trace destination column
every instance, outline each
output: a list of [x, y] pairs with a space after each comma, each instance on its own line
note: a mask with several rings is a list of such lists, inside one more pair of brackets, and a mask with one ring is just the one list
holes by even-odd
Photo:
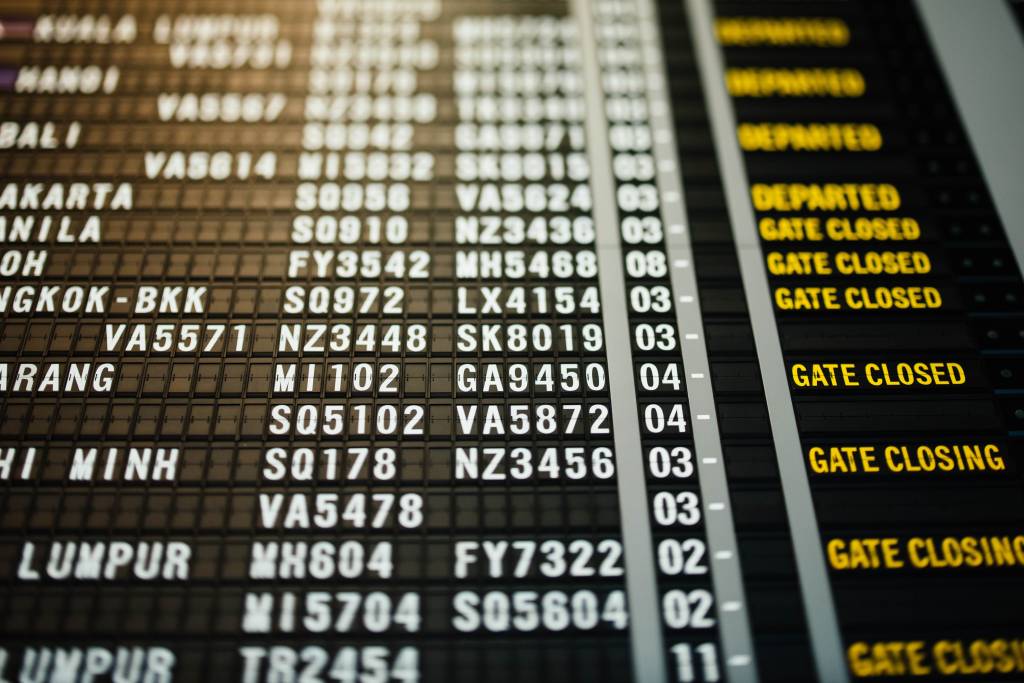
[[438, 74], [439, 124], [424, 142], [436, 149], [438, 178], [429, 190], [430, 248], [435, 280], [431, 293], [430, 456], [437, 478], [428, 485], [451, 492], [451, 528], [438, 539], [446, 545], [447, 565], [439, 592], [446, 600], [431, 615], [444, 623], [443, 638], [424, 655], [424, 677], [448, 680], [534, 680], [540, 667], [553, 679], [618, 681], [630, 678], [625, 556], [617, 497], [621, 477], [613, 434], [603, 293], [599, 291], [590, 167], [586, 159], [579, 43], [564, 3], [447, 2], [438, 28], [451, 43], [442, 63], [449, 71]]
[[207, 670], [232, 671], [237, 622], [218, 613], [238, 610], [245, 547], [236, 534], [251, 535], [253, 519], [233, 513], [231, 505], [252, 495], [233, 496], [235, 468], [258, 458], [258, 449], [242, 441], [263, 432], [248, 397], [266, 396], [268, 364], [248, 357], [260, 348], [251, 292], [259, 274], [282, 263], [266, 252], [268, 213], [285, 194], [276, 185], [281, 150], [254, 133], [287, 117], [294, 43], [305, 43], [303, 14], [284, 19], [270, 12], [187, 14], [158, 2], [100, 15], [77, 3], [60, 3], [65, 13], [48, 13], [53, 4], [37, 3], [35, 15], [4, 22], [4, 62], [18, 65], [6, 73], [5, 118], [20, 120], [46, 112], [56, 130], [76, 131], [60, 144], [28, 145], [26, 136], [4, 155], [4, 257], [43, 245], [47, 257], [35, 283], [23, 269], [3, 285], [3, 476], [7, 485], [3, 512], [4, 676], [29, 681], [112, 676], [127, 681], [201, 680]]

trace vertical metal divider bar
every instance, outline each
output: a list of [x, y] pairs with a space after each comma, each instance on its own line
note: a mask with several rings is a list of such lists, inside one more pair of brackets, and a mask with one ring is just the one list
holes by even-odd
[[[1019, 87], [1020, 72], [1024, 67], [1024, 40], [1007, 3], [999, 0], [971, 3], [969, 11], [965, 11], [966, 4], [957, 0], [915, 0], [916, 7], [976, 157], [1020, 269], [1024, 273], [1024, 195], [1021, 191], [1021, 180], [1024, 175], [1024, 137], [1020, 133], [1021, 116], [1024, 111], [1024, 88]], [[999, 73], [1007, 76], [1006, 81], [998, 78]]]
[[659, 25], [653, 0], [635, 0], [641, 29], [648, 102], [653, 139], [653, 149], [672, 289], [676, 298], [674, 303], [691, 418], [697, 467], [721, 644], [728, 680], [734, 683], [755, 683], [759, 680], [743, 583], [712, 383], [686, 211], [685, 201]]
[[638, 408], [634, 380], [617, 205], [613, 178], [603, 91], [590, 0], [570, 0], [570, 8], [577, 22], [584, 83], [586, 116], [585, 134], [593, 196], [599, 283], [608, 369], [617, 476], [617, 484], [626, 572], [625, 579], [630, 618], [629, 625], [634, 676], [637, 683], [666, 683], [666, 658], [663, 645], [660, 606], [653, 558], [654, 554], [642, 454]]
[[735, 134], [736, 119], [725, 85], [723, 58], [716, 41], [713, 12], [709, 0], [683, 0], [688, 14], [700, 77], [704, 92], [731, 225], [765, 393], [788, 521], [792, 538], [802, 599], [818, 678], [825, 683], [844, 683], [849, 680], [841, 636], [803, 456], [772, 300], [755, 221], [744, 164]]

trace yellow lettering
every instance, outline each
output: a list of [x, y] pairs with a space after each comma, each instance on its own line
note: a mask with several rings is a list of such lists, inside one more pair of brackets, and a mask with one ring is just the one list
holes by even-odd
[[751, 186], [752, 203], [757, 211], [895, 211], [900, 207], [901, 199], [898, 190], [891, 184], [830, 183], [826, 184], [780, 183], [770, 184], [756, 183]]
[[926, 253], [919, 251], [885, 251], [851, 252], [845, 251], [836, 253], [834, 260], [837, 272], [844, 275], [900, 275], [925, 274], [931, 272], [931, 261]]
[[873, 288], [861, 287], [844, 288], [844, 301], [847, 307], [854, 310], [905, 310], [936, 309], [942, 307], [942, 296], [935, 287], [890, 287], [881, 286]]
[[858, 678], [890, 677], [895, 676], [925, 676], [931, 673], [927, 660], [926, 645], [925, 641], [881, 641], [873, 643], [859, 642], [852, 643], [847, 650], [847, 657], [851, 673]]
[[950, 362], [914, 363], [902, 362], [900, 363], [867, 363], [864, 367], [864, 375], [868, 384], [878, 387], [935, 386], [963, 385], [966, 381], [966, 374], [960, 363]]
[[776, 306], [781, 310], [838, 310], [842, 307], [839, 302], [837, 289], [833, 287], [798, 287], [794, 288], [780, 287], [775, 290], [774, 294]]
[[721, 46], [796, 46], [839, 47], [849, 44], [849, 30], [845, 22], [837, 18], [794, 17], [789, 18], [735, 17], [721, 17], [716, 22], [716, 33]]
[[815, 217], [786, 217], [780, 218], [764, 217], [759, 222], [759, 229], [762, 239], [769, 241], [820, 241], [825, 238], [821, 228], [821, 220]]
[[825, 231], [829, 239], [836, 241], [912, 241], [919, 239], [921, 234], [920, 226], [915, 219], [907, 217], [859, 217], [852, 220], [844, 217], [829, 217], [825, 223]]
[[748, 152], [870, 152], [881, 150], [883, 142], [882, 134], [876, 125], [860, 123], [742, 123], [738, 126], [737, 135], [741, 148]]
[[863, 96], [866, 89], [865, 80], [861, 72], [856, 69], [811, 68], [729, 68], [726, 74], [726, 81], [729, 92], [734, 97], [816, 97], [853, 98]]
[[829, 263], [829, 254], [825, 252], [819, 252], [797, 251], [798, 252], [769, 252], [766, 256], [766, 264], [769, 271], [772, 275], [827, 275], [832, 273], [832, 269]]

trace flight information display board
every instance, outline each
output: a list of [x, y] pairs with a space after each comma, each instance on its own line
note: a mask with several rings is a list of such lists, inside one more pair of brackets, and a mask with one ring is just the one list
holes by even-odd
[[[1024, 292], [1019, 264], [1020, 196], [996, 182], [942, 59], [950, 48], [935, 38], [939, 3], [659, 0], [0, 0], [0, 683], [82, 682], [415, 683], [1024, 680], [1024, 496], [1020, 460], [1024, 421]], [[962, 19], [994, 16], [1019, 44], [1014, 3], [961, 3]], [[1002, 88], [1019, 86], [1019, 64], [1006, 64]]]

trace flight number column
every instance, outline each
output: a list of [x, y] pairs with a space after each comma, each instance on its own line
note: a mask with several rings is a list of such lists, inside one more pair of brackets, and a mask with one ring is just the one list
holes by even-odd
[[420, 649], [411, 639], [426, 630], [417, 538], [428, 512], [422, 486], [407, 487], [402, 472], [423, 458], [409, 447], [428, 435], [424, 389], [428, 299], [422, 286], [432, 275], [431, 255], [426, 249], [410, 249], [410, 213], [419, 184], [433, 180], [434, 155], [414, 148], [417, 127], [436, 118], [436, 97], [418, 91], [420, 72], [437, 68], [438, 45], [422, 35], [422, 23], [438, 18], [440, 4], [319, 2], [314, 20], [305, 105], [284, 290], [280, 303], [281, 323], [266, 430], [269, 442], [263, 454], [257, 516], [261, 539], [251, 544], [250, 579], [276, 582], [276, 586], [246, 591], [241, 630], [252, 636], [238, 649], [244, 681], [291, 680], [296, 674], [410, 682], [421, 678]]
[[593, 201], [583, 128], [584, 106], [574, 23], [563, 16], [500, 15], [455, 18], [453, 80], [456, 113], [453, 228], [456, 334], [454, 353], [454, 479], [459, 486], [480, 486], [482, 496], [508, 496], [511, 506], [507, 524], [495, 533], [481, 529], [454, 543], [454, 578], [467, 585], [453, 596], [452, 625], [456, 632], [487, 637], [491, 647], [506, 647], [494, 637], [519, 637], [518, 649], [549, 651], [549, 661], [569, 675], [608, 680], [625, 677], [627, 618], [622, 544], [617, 523], [616, 483], [602, 309], [597, 282]]

